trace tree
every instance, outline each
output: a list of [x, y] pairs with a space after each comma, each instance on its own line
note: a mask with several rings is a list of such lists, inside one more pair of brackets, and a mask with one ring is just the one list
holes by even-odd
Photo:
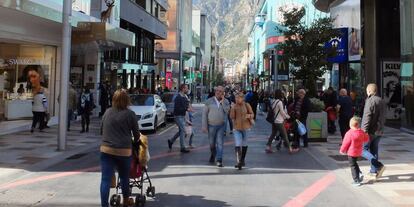
[[217, 86], [221, 85], [223, 86], [225, 82], [224, 78], [224, 74], [220, 72], [217, 73], [216, 72], [212, 79], [212, 84], [213, 86]]
[[283, 11], [284, 22], [282, 24], [283, 28], [279, 28], [286, 38], [284, 42], [278, 45], [276, 49], [284, 51], [283, 52], [282, 60], [294, 66], [294, 68], [290, 71], [295, 77], [295, 78], [303, 81], [303, 85], [309, 90], [308, 94], [311, 96], [316, 96], [317, 92], [316, 85], [317, 80], [325, 73], [328, 68], [327, 58], [332, 56], [336, 53], [335, 49], [326, 49], [325, 44], [335, 37], [338, 37], [339, 32], [333, 28], [332, 19], [328, 17], [315, 20], [311, 25], [306, 25], [302, 20], [306, 13], [305, 8], [295, 8], [289, 11]]

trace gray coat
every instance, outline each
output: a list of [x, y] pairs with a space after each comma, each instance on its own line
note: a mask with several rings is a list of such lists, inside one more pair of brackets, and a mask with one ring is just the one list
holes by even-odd
[[215, 97], [210, 97], [205, 103], [205, 105], [202, 116], [202, 127], [206, 129], [208, 129], [208, 125], [217, 126], [224, 124], [229, 112], [230, 108], [230, 104], [228, 100], [226, 99], [223, 100], [223, 104], [222, 104], [218, 107], [216, 102]]
[[364, 109], [361, 127], [364, 131], [371, 135], [380, 134], [382, 134], [385, 122], [385, 113], [386, 113], [384, 101], [379, 97], [374, 95], [372, 95], [366, 99]]

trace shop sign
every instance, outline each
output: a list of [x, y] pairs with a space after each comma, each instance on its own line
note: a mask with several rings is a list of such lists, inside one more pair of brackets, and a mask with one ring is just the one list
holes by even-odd
[[285, 36], [275, 36], [267, 38], [267, 45], [271, 45], [281, 43], [285, 41], [286, 40]]
[[5, 67], [13, 65], [47, 65], [48, 63], [43, 59], [25, 58], [15, 58], [11, 59], [0, 59], [0, 68], [3, 67]]
[[340, 35], [331, 39], [328, 43], [325, 44], [325, 48], [328, 50], [334, 49], [336, 52], [336, 56], [328, 58], [328, 62], [335, 63], [343, 63], [348, 61], [348, 28], [339, 28], [341, 29], [336, 29], [339, 31]]
[[382, 64], [382, 96], [386, 104], [386, 119], [392, 119], [396, 120], [400, 119], [402, 109], [401, 88], [401, 63], [396, 61], [384, 61]]

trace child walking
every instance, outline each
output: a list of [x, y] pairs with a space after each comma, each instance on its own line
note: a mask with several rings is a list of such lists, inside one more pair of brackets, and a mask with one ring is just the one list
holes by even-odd
[[352, 177], [354, 182], [353, 183], [354, 186], [361, 186], [363, 178], [361, 171], [357, 162], [358, 158], [361, 157], [364, 143], [369, 141], [369, 136], [360, 128], [361, 118], [357, 117], [353, 117], [350, 121], [350, 130], [345, 134], [342, 145], [340, 149], [340, 153], [348, 155], [349, 164], [351, 169]]

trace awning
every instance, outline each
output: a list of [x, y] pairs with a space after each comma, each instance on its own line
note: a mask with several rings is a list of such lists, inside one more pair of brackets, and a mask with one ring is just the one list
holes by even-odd
[[120, 48], [125, 48], [131, 46], [135, 46], [135, 34], [131, 32], [121, 28], [115, 27], [109, 24], [102, 22], [79, 22], [76, 28], [73, 28], [72, 33], [72, 47], [76, 47], [88, 50], [94, 49], [105, 50]]
[[[170, 51], [172, 52], [166, 51], [159, 51], [155, 53], [155, 58], [160, 59], [170, 59], [179, 60], [180, 58], [180, 53], [176, 51]], [[185, 61], [190, 59], [192, 56], [196, 56], [196, 53], [192, 52], [183, 52], [183, 58]]]

